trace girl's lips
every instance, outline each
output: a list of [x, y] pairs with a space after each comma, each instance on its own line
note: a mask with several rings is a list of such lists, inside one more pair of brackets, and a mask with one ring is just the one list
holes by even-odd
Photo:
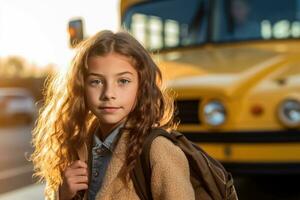
[[99, 107], [100, 110], [106, 113], [113, 113], [120, 109], [120, 107]]

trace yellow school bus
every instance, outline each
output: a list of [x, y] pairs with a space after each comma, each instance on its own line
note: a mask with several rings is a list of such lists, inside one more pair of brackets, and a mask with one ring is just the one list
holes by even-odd
[[203, 0], [121, 0], [120, 9], [122, 26], [133, 34], [148, 49], [153, 52], [154, 56], [167, 80], [167, 86], [177, 93], [176, 100], [178, 116], [181, 122], [179, 128], [189, 139], [197, 143], [210, 154], [221, 161], [230, 172], [237, 173], [300, 173], [300, 0], [291, 0], [287, 1], [279, 0]]
[[223, 162], [233, 172], [251, 172], [300, 173], [300, 21], [300, 0], [287, 1], [279, 0], [210, 0], [157, 0], [155, 1], [121, 1], [121, 15], [122, 25], [127, 29], [149, 49], [155, 52], [159, 52], [156, 57], [168, 80], [168, 86], [177, 92], [176, 102], [181, 123], [179, 130], [192, 140], [198, 143], [212, 155]]

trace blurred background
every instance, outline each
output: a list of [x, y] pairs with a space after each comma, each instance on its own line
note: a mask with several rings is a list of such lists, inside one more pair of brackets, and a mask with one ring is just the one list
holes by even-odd
[[223, 163], [227, 170], [233, 174], [237, 191], [240, 199], [300, 200], [299, 181], [300, 175], [300, 0], [188, 0], [85, 0], [45, 1], [31, 0], [0, 0], [0, 200], [13, 199], [42, 199], [44, 184], [35, 184], [36, 180], [32, 178], [32, 164], [27, 159], [32, 151], [31, 134], [39, 109], [43, 103], [42, 93], [45, 79], [56, 72], [63, 73], [68, 67], [74, 52], [73, 48], [81, 41], [100, 30], [107, 29], [114, 31], [124, 28], [140, 41], [152, 54], [162, 71], [168, 87], [177, 94], [175, 101], [177, 107], [176, 116], [180, 121], [179, 131], [183, 132], [188, 138], [198, 144], [211, 155]]
[[0, 0], [0, 199], [43, 199], [43, 185], [31, 186], [36, 180], [32, 180], [32, 163], [28, 162], [27, 159], [33, 150], [30, 143], [31, 139], [31, 134], [39, 109], [42, 104], [42, 95], [43, 85], [46, 77], [56, 72], [63, 72], [69, 65], [73, 52], [69, 42], [68, 22], [72, 19], [76, 19], [80, 17], [87, 22], [84, 24], [86, 33], [93, 34], [100, 30], [104, 29], [117, 30], [119, 23], [119, 17], [118, 9], [119, 5], [117, 0], [103, 0], [99, 1], [93, 0], [82, 1], [78, 0], [68, 0], [64, 1], [54, 0], [49, 1], [29, 0], [24, 1], [20, 0]]

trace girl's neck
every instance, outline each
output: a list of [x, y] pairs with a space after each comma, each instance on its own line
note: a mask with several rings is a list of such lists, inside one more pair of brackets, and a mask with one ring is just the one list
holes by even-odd
[[123, 123], [124, 122], [121, 122], [116, 124], [110, 125], [106, 125], [100, 124], [99, 131], [98, 130], [97, 135], [101, 140], [102, 141], [103, 141], [111, 134], [113, 130]]

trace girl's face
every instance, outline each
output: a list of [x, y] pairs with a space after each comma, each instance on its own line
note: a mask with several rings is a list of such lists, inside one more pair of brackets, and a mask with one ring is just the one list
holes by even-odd
[[122, 55], [115, 53], [111, 53], [104, 56], [93, 56], [88, 59], [88, 71], [85, 86], [85, 90], [87, 102], [89, 109], [100, 119], [101, 129], [109, 131], [116, 127], [120, 124], [125, 121], [128, 115], [134, 109], [138, 88], [138, 76], [137, 72], [130, 62], [128, 58]]

